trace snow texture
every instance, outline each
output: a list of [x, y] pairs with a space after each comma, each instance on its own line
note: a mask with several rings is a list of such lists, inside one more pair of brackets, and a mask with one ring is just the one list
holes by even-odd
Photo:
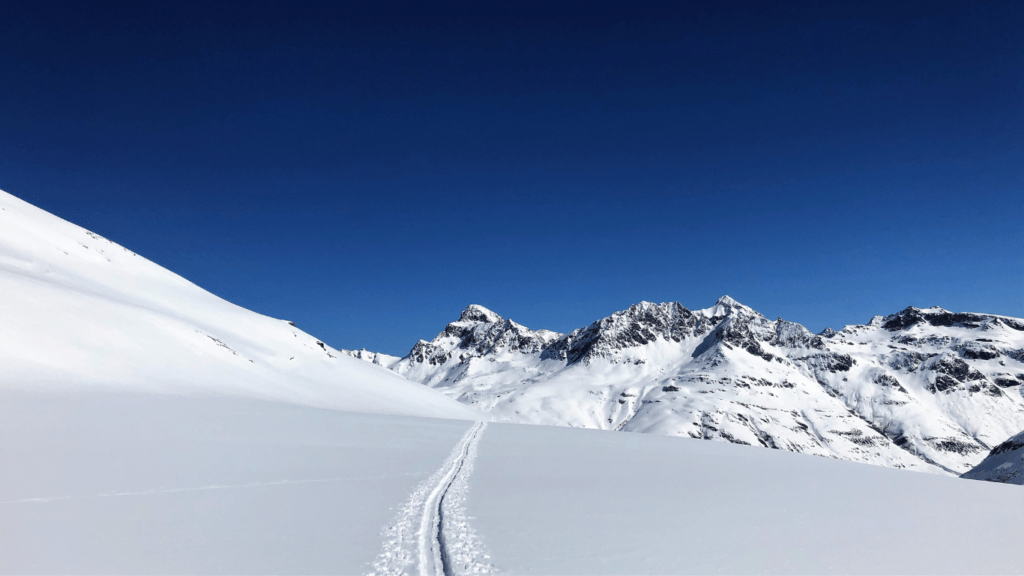
[[[885, 357], [915, 377], [893, 383], [872, 371], [872, 385], [916, 398], [927, 381], [935, 398], [992, 398], [991, 403], [963, 403], [954, 423], [972, 423], [978, 409], [994, 422], [1010, 425], [999, 396], [969, 390], [995, 381], [1007, 397], [1015, 386], [998, 384], [995, 370], [1015, 371], [1016, 319], [915, 309], [820, 337], [837, 341], [821, 349], [795, 325], [769, 322], [729, 299], [696, 314], [676, 305], [646, 305], [568, 335], [527, 329], [478, 306], [467, 310], [446, 336], [417, 345], [421, 362], [403, 358], [394, 369], [421, 374], [431, 387], [414, 384], [363, 358], [338, 354], [292, 325], [239, 308], [107, 240], [0, 193], [0, 478], [0, 574], [297, 574], [418, 573], [611, 574], [763, 573], [767, 574], [1020, 573], [1019, 529], [1024, 493], [1019, 487], [904, 472], [722, 442], [698, 442], [690, 438], [742, 439], [729, 414], [710, 407], [744, 406], [765, 416], [747, 427], [765, 442], [784, 448], [783, 411], [813, 425], [821, 447], [868, 461], [896, 458], [853, 431], [863, 419], [840, 382], [861, 382], [873, 356], [855, 350], [885, 329], [906, 348]], [[456, 397], [500, 415], [534, 422], [555, 413], [563, 424], [666, 433], [687, 404], [658, 394], [705, 397], [700, 435], [668, 436], [479, 422], [481, 414], [441, 394], [463, 387]], [[971, 431], [975, 440], [994, 436], [999, 427], [982, 418]], [[920, 401], [921, 422], [954, 404]], [[764, 386], [742, 377], [738, 369], [763, 371]], [[835, 394], [813, 395], [809, 382], [831, 388]], [[674, 360], [675, 373], [659, 373]]]
[[[376, 361], [409, 379], [425, 384], [502, 421], [653, 433], [759, 446], [859, 462], [956, 476], [977, 465], [991, 448], [1024, 429], [1024, 320], [989, 314], [955, 313], [938, 308], [910, 308], [888, 316], [875, 316], [869, 323], [814, 334], [798, 324], [781, 319], [772, 321], [725, 295], [709, 308], [692, 311], [677, 303], [641, 303], [567, 334], [530, 329], [478, 305], [472, 305], [431, 341], [420, 340], [403, 359]], [[374, 362], [372, 352], [358, 356]]]
[[202, 397], [88, 389], [74, 392], [0, 391], [0, 515], [3, 519], [3, 536], [0, 540], [0, 574], [366, 574], [381, 548], [380, 531], [419, 483], [430, 476], [471, 425], [467, 421], [355, 413], [222, 395]]
[[474, 517], [474, 525], [485, 537], [495, 564], [512, 574], [1021, 574], [1019, 522], [1024, 512], [1024, 491], [1018, 487], [917, 473], [739, 445], [654, 435], [491, 423], [480, 444], [468, 513]]
[[480, 422], [469, 429], [439, 469], [413, 491], [396, 520], [384, 530], [384, 546], [370, 574], [378, 576], [397, 576], [409, 574], [449, 576], [453, 575], [491, 573], [493, 567], [486, 562], [487, 556], [465, 513], [464, 504], [477, 453], [477, 444], [487, 424]]
[[[193, 397], [89, 390], [87, 394], [0, 391], [0, 508], [4, 531], [0, 543], [0, 574], [356, 574], [372, 572], [382, 549], [381, 526], [390, 525], [421, 485], [426, 495], [440, 484], [430, 480], [455, 447], [465, 447], [467, 421], [356, 413], [233, 397]], [[1020, 574], [1019, 528], [1024, 502], [1021, 487], [920, 474], [737, 445], [655, 435], [490, 423], [478, 440], [472, 475], [464, 467], [446, 494], [468, 489], [457, 502], [443, 502], [445, 534], [459, 538], [460, 522], [469, 521], [479, 538], [465, 538], [472, 548], [484, 541], [489, 558], [476, 546], [471, 556], [508, 574], [918, 574]], [[412, 562], [406, 573], [419, 574], [418, 548], [408, 548]], [[463, 511], [459, 519], [444, 506]]]

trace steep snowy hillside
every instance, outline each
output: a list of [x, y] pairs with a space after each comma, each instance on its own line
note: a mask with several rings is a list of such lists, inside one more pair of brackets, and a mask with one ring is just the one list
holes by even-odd
[[1024, 432], [1021, 432], [994, 448], [980, 464], [961, 476], [968, 479], [1024, 485]]
[[45, 391], [96, 388], [126, 391], [189, 394], [228, 394], [355, 411], [461, 418], [479, 416], [471, 410], [434, 391], [413, 384], [381, 368], [339, 354], [290, 323], [253, 313], [216, 297], [175, 274], [103, 238], [0, 191], [0, 363], [3, 367], [0, 389]]
[[506, 421], [657, 433], [756, 445], [900, 468], [959, 474], [976, 465], [992, 447], [1024, 427], [1024, 320], [984, 314], [952, 313], [940, 308], [912, 308], [856, 326], [813, 334], [800, 325], [780, 319], [773, 321], [726, 296], [709, 308], [692, 312], [678, 303], [641, 303], [565, 335], [543, 330], [534, 331], [473, 304], [431, 341], [419, 341], [405, 358], [378, 363]]

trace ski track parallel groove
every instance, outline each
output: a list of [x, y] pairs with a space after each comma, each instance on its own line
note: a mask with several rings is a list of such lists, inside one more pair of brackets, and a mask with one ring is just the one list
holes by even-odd
[[[374, 564], [371, 574], [394, 576], [402, 574], [415, 562], [415, 569], [420, 576], [453, 576], [472, 565], [474, 573], [490, 572], [493, 566], [479, 560], [487, 558], [473, 532], [467, 525], [464, 512], [460, 506], [476, 454], [476, 445], [486, 426], [486, 422], [476, 422], [464, 435], [439, 469], [413, 492], [395, 524], [385, 530], [386, 539], [383, 550]], [[451, 522], [447, 516], [456, 516], [456, 523], [461, 523], [457, 534], [448, 535], [446, 528]], [[450, 548], [453, 544], [459, 548], [456, 559]], [[453, 490], [459, 493], [450, 498]]]

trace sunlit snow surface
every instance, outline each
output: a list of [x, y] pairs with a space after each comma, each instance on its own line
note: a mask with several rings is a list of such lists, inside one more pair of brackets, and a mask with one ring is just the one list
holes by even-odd
[[[0, 455], [5, 463], [0, 474], [0, 573], [231, 573], [371, 573], [392, 527], [414, 490], [441, 469], [473, 422], [350, 413], [255, 400], [129, 394], [47, 395], [5, 392], [0, 400]], [[510, 574], [802, 573], [1021, 573], [1019, 527], [1024, 507], [1024, 491], [1016, 486], [962, 480], [742, 446], [652, 435], [491, 423], [481, 436], [464, 497], [465, 517], [494, 571]], [[419, 573], [415, 557], [404, 572]]]
[[[751, 447], [664, 436], [487, 423], [474, 411], [430, 388], [411, 383], [371, 363], [340, 355], [288, 323], [239, 308], [113, 243], [0, 192], [0, 529], [0, 574], [370, 574], [495, 573], [555, 574], [720, 573], [1020, 573], [1019, 529], [1024, 493], [1019, 487], [938, 477]], [[549, 342], [558, 335], [537, 331], [536, 338]]]
[[1024, 428], [1024, 320], [988, 314], [954, 313], [938, 308], [912, 308], [863, 324], [813, 335], [801, 325], [779, 319], [774, 321], [726, 296], [709, 308], [690, 311], [678, 303], [640, 303], [567, 334], [531, 330], [480, 306], [470, 306], [431, 341], [422, 340], [402, 359], [362, 351], [346, 353], [435, 388], [502, 421], [653, 433], [759, 446], [904, 469], [959, 476], [980, 462], [991, 448]]
[[313, 406], [360, 411], [457, 418], [477, 418], [473, 410], [381, 369], [339, 353], [289, 323], [246, 310], [217, 297], [177, 275], [116, 244], [0, 191], [0, 389], [55, 390], [103, 389], [200, 395], [221, 394], [279, 400]]
[[0, 398], [0, 514], [0, 573], [154, 574], [201, 573], [267, 574], [271, 573], [350, 574], [366, 572], [382, 546], [382, 530], [419, 482], [433, 474], [472, 422], [360, 414], [237, 398], [195, 398], [128, 393], [48, 394], [4, 392]]

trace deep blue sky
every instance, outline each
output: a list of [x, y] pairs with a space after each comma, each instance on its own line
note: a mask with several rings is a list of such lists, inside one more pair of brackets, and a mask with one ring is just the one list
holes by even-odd
[[124, 245], [236, 304], [292, 321], [331, 344], [404, 354], [419, 337], [430, 338], [470, 303], [480, 303], [532, 327], [568, 331], [641, 300], [676, 301], [700, 309], [726, 293], [768, 315], [798, 321], [816, 331], [917, 305], [1024, 315], [1024, 3], [923, 2], [573, 3], [369, 3], [9, 3], [0, 4], [0, 188]]

